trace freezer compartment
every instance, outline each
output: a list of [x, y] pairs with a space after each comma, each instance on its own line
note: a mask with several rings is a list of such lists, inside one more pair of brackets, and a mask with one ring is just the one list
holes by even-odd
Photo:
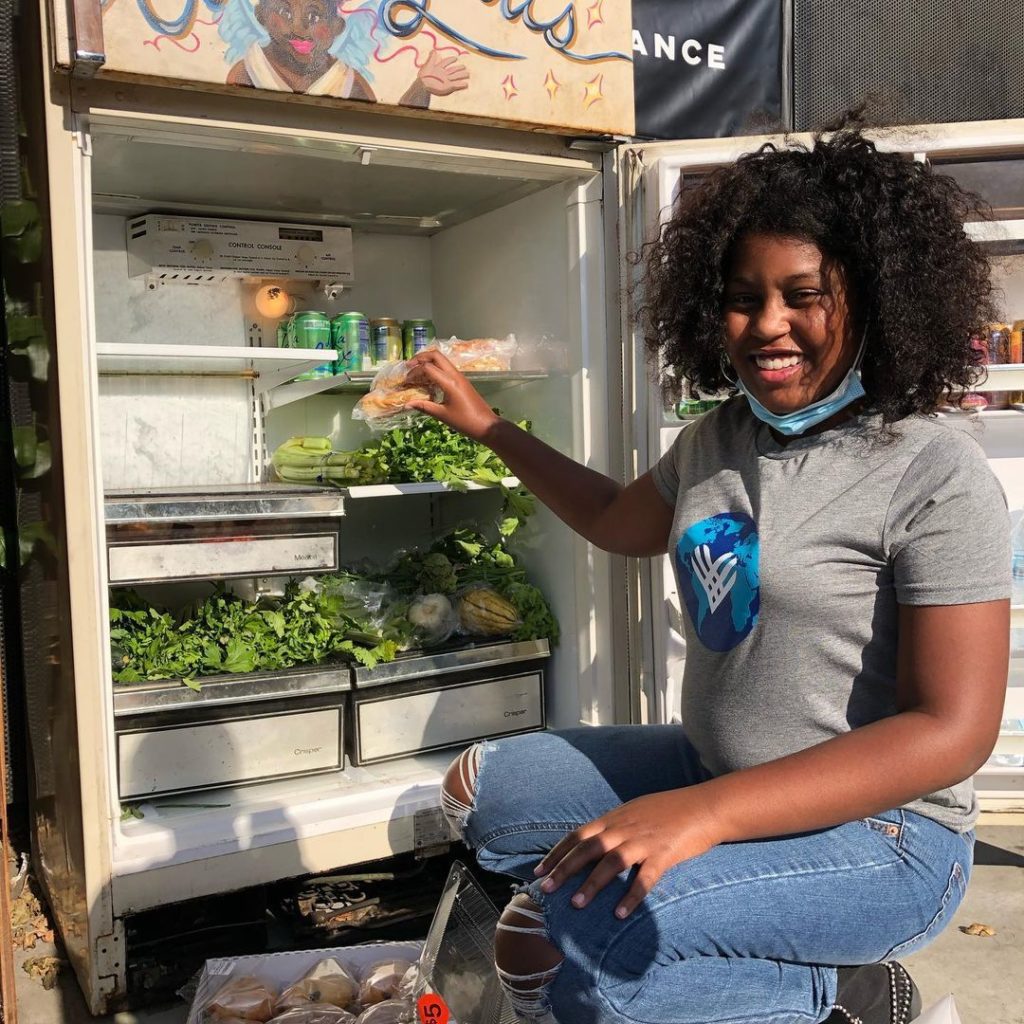
[[481, 739], [540, 730], [545, 727], [544, 669], [538, 668], [515, 675], [497, 678], [465, 678], [454, 683], [429, 679], [399, 684], [387, 689], [355, 690], [351, 695], [349, 758], [354, 765], [371, 764], [447, 747], [456, 747]]
[[226, 525], [180, 524], [160, 528], [108, 527], [108, 582], [115, 586], [172, 581], [242, 578], [256, 576], [293, 575], [311, 572], [336, 570], [339, 565], [339, 537], [337, 526], [329, 521], [307, 523], [299, 530], [282, 524], [241, 523]]
[[229, 706], [204, 704], [153, 713], [140, 712], [115, 716], [119, 795], [123, 801], [279, 779], [341, 771], [343, 767], [345, 694], [339, 693], [245, 703]]
[[549, 657], [550, 647], [547, 639], [483, 644], [430, 653], [417, 652], [401, 657], [390, 663], [382, 663], [371, 669], [361, 666], [353, 666], [352, 682], [355, 687], [363, 689], [414, 680], [431, 679], [443, 675], [521, 663]]

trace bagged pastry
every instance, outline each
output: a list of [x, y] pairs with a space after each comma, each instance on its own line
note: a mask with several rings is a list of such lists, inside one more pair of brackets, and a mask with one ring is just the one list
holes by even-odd
[[273, 1018], [270, 1024], [356, 1024], [357, 1018], [352, 1013], [334, 1006], [324, 1005], [309, 1005], [291, 1009], [280, 1015]]
[[347, 1010], [355, 1001], [359, 990], [358, 983], [338, 961], [330, 957], [319, 962], [302, 978], [285, 989], [277, 1000], [276, 1009], [278, 1013], [294, 1008], [307, 1007], [311, 1004], [323, 1004]]
[[204, 1008], [206, 1019], [217, 1024], [224, 1024], [233, 1020], [240, 1020], [248, 1022], [268, 1022], [273, 1016], [275, 1011], [276, 991], [254, 976], [243, 975], [230, 978], [225, 985], [220, 988], [211, 1000]]
[[517, 350], [518, 345], [514, 335], [509, 335], [505, 339], [483, 338], [464, 340], [453, 337], [447, 341], [438, 343], [439, 350], [462, 372], [508, 372], [511, 368], [511, 361]]
[[403, 979], [414, 965], [409, 961], [391, 959], [372, 965], [362, 974], [359, 992], [359, 1000], [365, 1007], [396, 998], [400, 993], [400, 986]]
[[372, 383], [370, 391], [359, 400], [352, 413], [352, 419], [363, 420], [372, 430], [381, 431], [407, 426], [422, 414], [408, 407], [410, 402], [417, 400], [439, 402], [444, 398], [441, 391], [420, 375], [410, 381], [408, 362], [386, 363], [378, 371]]
[[404, 1000], [398, 1001], [392, 1000], [378, 1003], [366, 1009], [358, 1019], [358, 1024], [411, 1024], [415, 1019], [415, 1011], [412, 1004]]

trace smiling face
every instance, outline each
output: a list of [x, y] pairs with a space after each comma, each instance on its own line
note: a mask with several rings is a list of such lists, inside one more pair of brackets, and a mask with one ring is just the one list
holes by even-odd
[[338, 15], [337, 0], [260, 0], [256, 8], [257, 18], [272, 37], [266, 53], [274, 62], [297, 74], [317, 74], [329, 61], [328, 51], [336, 36], [343, 30], [344, 20]]
[[724, 312], [727, 356], [745, 388], [766, 408], [777, 415], [793, 412], [827, 396], [840, 384], [854, 362], [858, 345], [853, 329], [841, 270], [828, 262], [814, 243], [784, 236], [750, 235], [737, 241], [726, 277]]

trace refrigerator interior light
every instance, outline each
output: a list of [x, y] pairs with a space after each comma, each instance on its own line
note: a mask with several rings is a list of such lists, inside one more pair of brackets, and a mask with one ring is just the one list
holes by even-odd
[[265, 285], [256, 292], [255, 301], [256, 308], [260, 315], [268, 319], [278, 320], [294, 312], [296, 306], [294, 297], [289, 294], [279, 285]]

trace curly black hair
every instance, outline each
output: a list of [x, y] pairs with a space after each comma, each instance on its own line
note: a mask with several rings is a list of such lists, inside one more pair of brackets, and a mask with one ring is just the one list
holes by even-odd
[[881, 152], [849, 118], [832, 132], [815, 135], [813, 146], [769, 144], [712, 173], [682, 195], [660, 238], [644, 247], [643, 299], [638, 311], [642, 331], [667, 395], [677, 394], [684, 382], [705, 393], [716, 393], [732, 386], [723, 373], [724, 289], [732, 250], [739, 239], [750, 234], [782, 235], [812, 242], [841, 269], [856, 331], [867, 331], [861, 378], [871, 407], [889, 424], [916, 412], [932, 412], [947, 393], [960, 398], [980, 377], [970, 335], [995, 318], [989, 264], [983, 251], [965, 235], [964, 221], [992, 214], [980, 198], [960, 188], [956, 181], [900, 154]]

